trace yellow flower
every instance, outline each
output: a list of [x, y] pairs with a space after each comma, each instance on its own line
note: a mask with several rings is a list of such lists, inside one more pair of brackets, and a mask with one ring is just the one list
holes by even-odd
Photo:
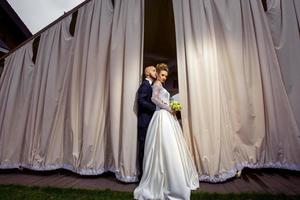
[[170, 102], [170, 106], [172, 110], [173, 108], [173, 110], [178, 111], [182, 110], [182, 105], [179, 103], [181, 102], [175, 101], [174, 100]]

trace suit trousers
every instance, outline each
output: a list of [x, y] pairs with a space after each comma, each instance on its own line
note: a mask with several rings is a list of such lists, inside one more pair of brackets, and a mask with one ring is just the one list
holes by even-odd
[[143, 165], [144, 151], [146, 135], [148, 127], [139, 127], [138, 130], [138, 166], [140, 171], [140, 175], [139, 175], [141, 178], [143, 171]]

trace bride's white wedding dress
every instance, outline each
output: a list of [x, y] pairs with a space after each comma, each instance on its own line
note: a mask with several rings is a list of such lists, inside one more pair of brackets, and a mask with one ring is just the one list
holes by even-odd
[[190, 153], [189, 152], [178, 121], [170, 112], [169, 101], [170, 95], [167, 90], [163, 88], [161, 84], [156, 82], [153, 86], [153, 91], [152, 100], [156, 105], [156, 110], [152, 118], [148, 128], [145, 143], [143, 166], [143, 174], [139, 186], [134, 190], [134, 199], [175, 199], [177, 200], [190, 199], [190, 191], [199, 187], [199, 181], [197, 172]]

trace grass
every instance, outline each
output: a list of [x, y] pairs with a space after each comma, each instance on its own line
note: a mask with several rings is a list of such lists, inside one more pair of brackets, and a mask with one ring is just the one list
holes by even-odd
[[[0, 185], [0, 200], [36, 200], [94, 200], [119, 200], [133, 199], [132, 193], [128, 192], [119, 192], [108, 190], [95, 190], [73, 189], [69, 189], [46, 187], [32, 187], [16, 185]], [[293, 200], [300, 199], [300, 195], [296, 196], [279, 195], [252, 193], [229, 194], [225, 194], [209, 193], [199, 192], [201, 193], [193, 193], [190, 199], [213, 200], [276, 200]]]

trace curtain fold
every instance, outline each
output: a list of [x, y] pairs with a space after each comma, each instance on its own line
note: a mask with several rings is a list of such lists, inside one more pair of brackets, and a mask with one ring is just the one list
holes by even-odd
[[274, 49], [261, 2], [257, 1], [192, 1], [194, 0], [184, 1], [173, 0], [173, 5], [175, 21], [180, 98], [185, 108], [182, 113], [183, 130], [188, 141], [198, 169], [200, 180], [215, 182], [223, 181], [234, 176], [236, 172], [244, 167], [275, 167], [300, 170], [299, 148], [300, 144], [299, 129], [297, 125], [283, 85]]
[[69, 68], [66, 79], [65, 94], [68, 96], [62, 99], [66, 101], [66, 112], [68, 113], [66, 121], [65, 140], [66, 149], [65, 152], [65, 162], [72, 166], [73, 170], [81, 174], [100, 174], [112, 168], [106, 161], [111, 156], [109, 151], [107, 151], [107, 134], [109, 133], [108, 104], [109, 87], [108, 70], [108, 61], [112, 22], [113, 12], [112, 6], [109, 0], [97, 1], [90, 2], [78, 11], [74, 40], [71, 49], [73, 51], [68, 64]]
[[270, 29], [269, 29], [266, 17], [260, 4], [250, 1], [252, 6], [258, 6], [258, 9], [253, 9], [254, 26], [256, 31], [257, 41], [264, 41], [264, 43], [258, 42], [258, 52], [261, 69], [264, 100], [264, 106], [266, 126], [266, 134], [264, 140], [264, 148], [265, 152], [263, 152], [261, 159], [266, 165], [276, 166], [289, 169], [300, 170], [300, 133], [293, 110], [293, 108], [290, 103], [285, 89], [282, 76], [280, 70], [280, 68], [272, 40]]
[[113, 21], [110, 61], [110, 83], [109, 87], [110, 93], [110, 141], [112, 148], [114, 162], [116, 169], [116, 174], [119, 179], [128, 182], [136, 181], [138, 175], [136, 166], [137, 132], [137, 117], [135, 101], [136, 95], [141, 78], [143, 57], [143, 34], [144, 12], [144, 0], [133, 0], [129, 1], [115, 0], [115, 9]]
[[298, 126], [300, 126], [300, 106], [298, 102], [300, 102], [300, 66], [299, 68], [300, 59], [299, 55], [300, 49], [300, 36], [299, 32], [300, 28], [300, 2], [297, 0], [290, 0], [286, 1], [278, 0], [267, 0], [267, 6], [268, 8], [266, 14], [276, 52], [280, 68], [287, 94], [295, 115]]
[[21, 165], [30, 163], [31, 150], [33, 133], [24, 131], [29, 128], [28, 121], [32, 97], [32, 89], [33, 87], [37, 69], [32, 60], [33, 53], [32, 50], [32, 40], [5, 59], [4, 70], [0, 82], [0, 132], [0, 161], [1, 163], [0, 168], [15, 168]]
[[56, 168], [63, 165], [63, 136], [62, 132], [58, 132], [56, 128], [56, 119], [59, 106], [59, 99], [62, 94], [61, 91], [67, 66], [67, 59], [62, 59], [65, 57], [69, 57], [69, 52], [72, 42], [72, 37], [69, 32], [69, 29], [71, 18], [69, 17], [64, 19], [48, 30], [41, 34], [35, 67], [36, 67], [36, 75], [31, 96], [32, 96], [29, 114], [27, 118], [28, 127], [25, 131], [33, 134], [30, 160], [28, 165], [31, 168], [39, 170]]

